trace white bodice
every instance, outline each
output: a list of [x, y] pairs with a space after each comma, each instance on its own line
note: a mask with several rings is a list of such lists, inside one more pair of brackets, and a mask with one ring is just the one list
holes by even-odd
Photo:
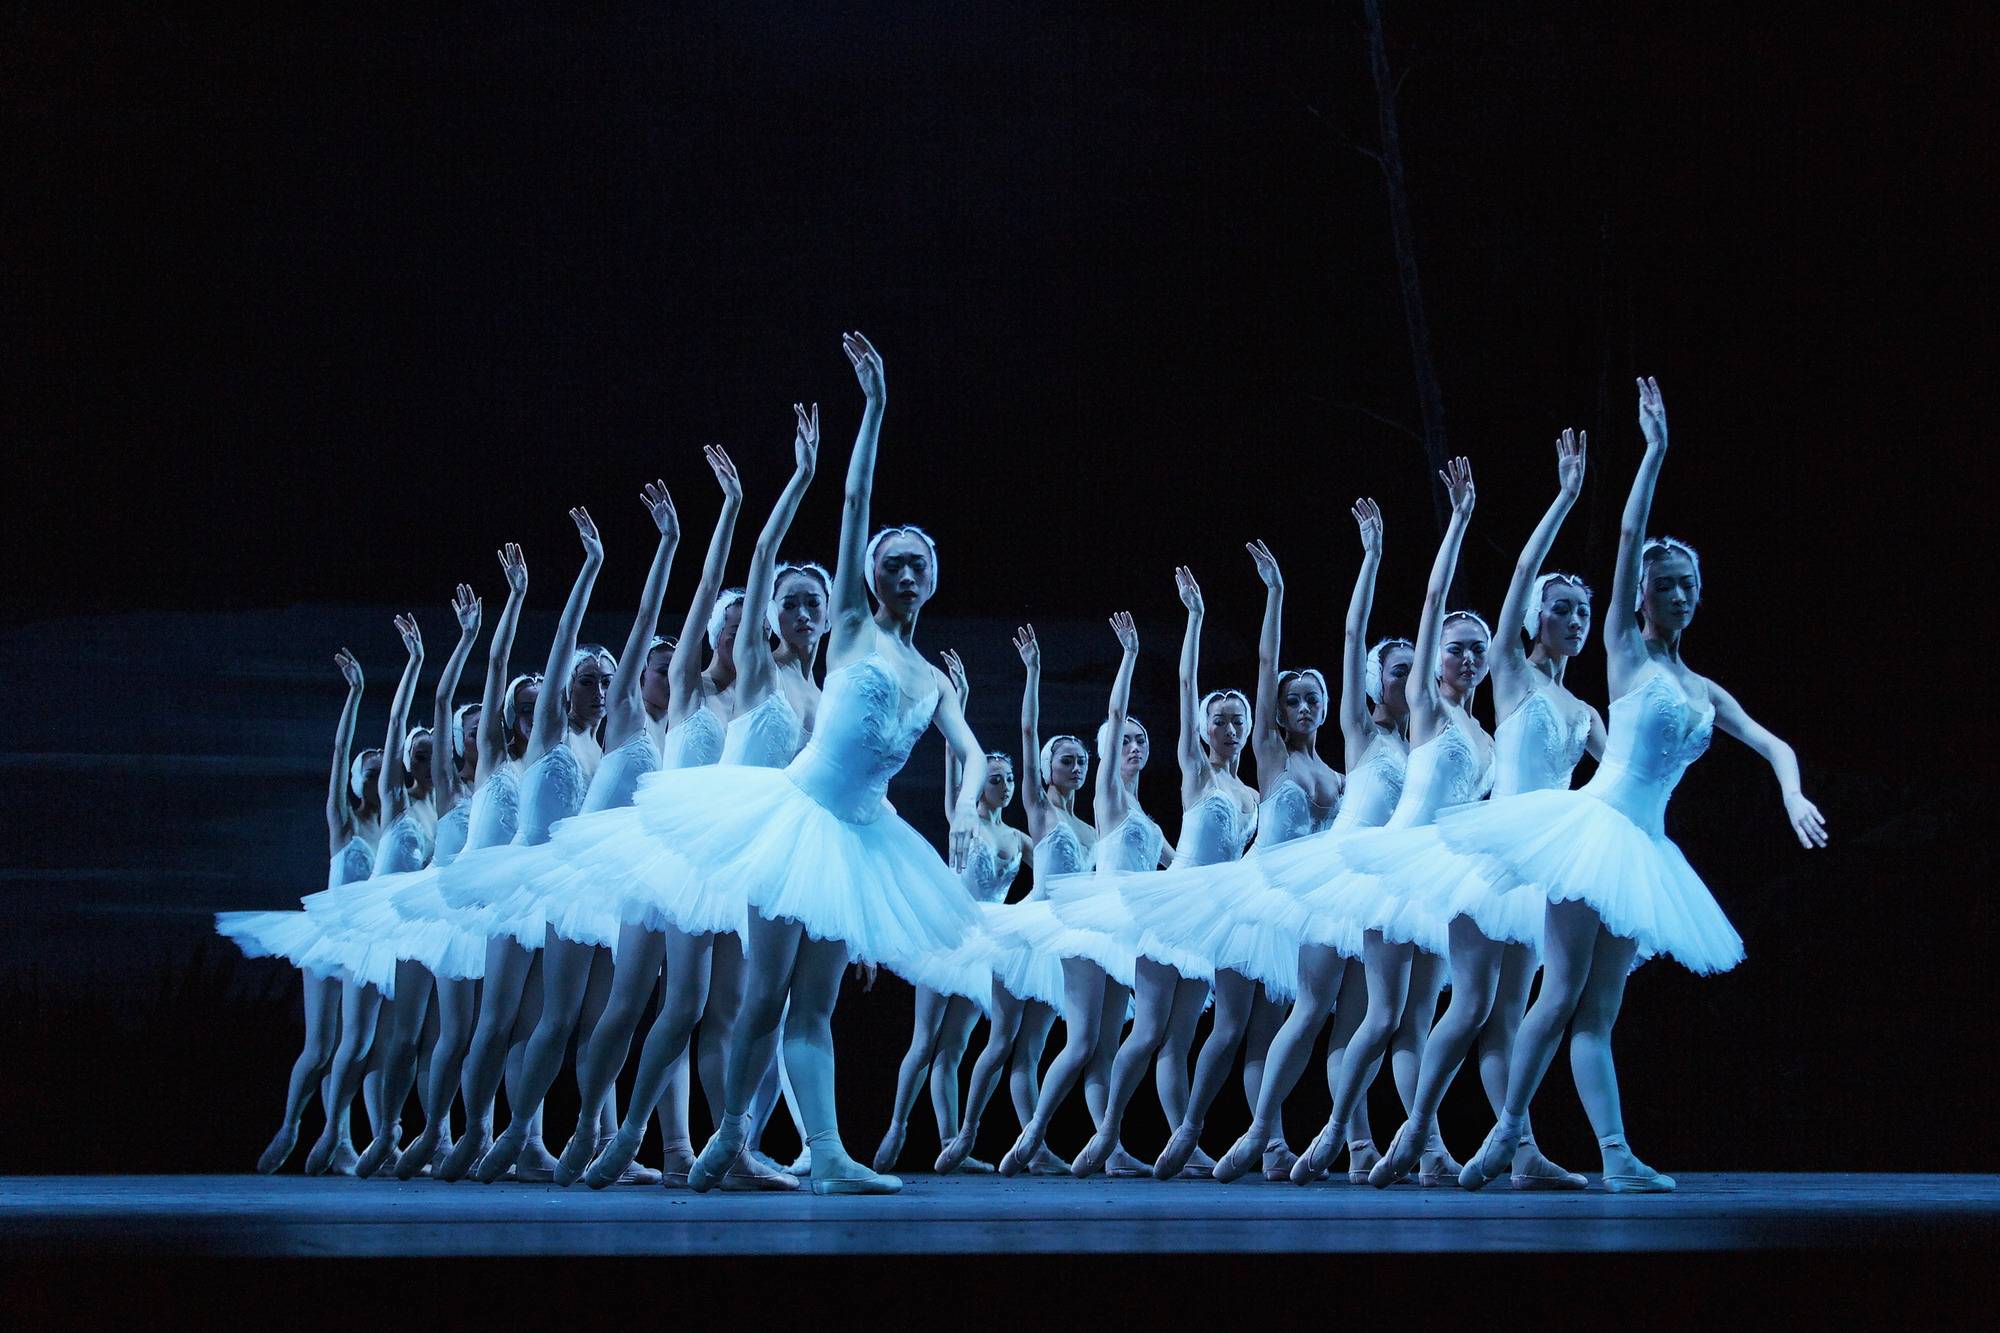
[[520, 779], [517, 765], [510, 761], [501, 766], [473, 795], [465, 850], [509, 843], [513, 840], [520, 813]]
[[1057, 818], [1048, 831], [1035, 845], [1033, 852], [1034, 880], [1033, 895], [1041, 896], [1051, 876], [1081, 873], [1091, 868], [1091, 855], [1067, 818]]
[[[977, 902], [1003, 903], [1022, 863], [1018, 853], [1002, 861], [991, 839], [975, 832], [968, 855], [966, 866], [960, 874], [961, 883]], [[1038, 876], [1036, 891], [1040, 892], [1041, 882]]]
[[377, 842], [374, 859], [374, 874], [382, 875], [412, 871], [423, 868], [432, 854], [435, 820], [428, 802], [413, 802], [388, 826]]
[[1139, 806], [1136, 799], [1129, 799], [1126, 817], [1099, 841], [1097, 862], [1100, 868], [1125, 873], [1157, 870], [1165, 840], [1163, 831]]
[[432, 865], [446, 866], [463, 851], [468, 839], [471, 800], [468, 794], [461, 797], [437, 824], [433, 847]]
[[795, 786], [839, 818], [849, 823], [871, 823], [885, 812], [884, 798], [889, 780], [903, 767], [912, 748], [929, 725], [939, 701], [935, 683], [914, 698], [905, 695], [894, 672], [878, 653], [871, 653], [828, 674], [813, 737], [786, 769]]
[[1579, 708], [1570, 718], [1565, 718], [1549, 688], [1535, 688], [1494, 731], [1495, 762], [1493, 796], [1499, 797], [1533, 791], [1568, 788], [1574, 768], [1582, 757], [1591, 725], [1588, 712]]
[[805, 743], [800, 717], [782, 689], [774, 687], [769, 695], [754, 707], [739, 714], [727, 724], [719, 763], [782, 769], [797, 756]]
[[1712, 703], [1695, 704], [1672, 673], [1658, 665], [1643, 681], [1610, 705], [1609, 735], [1603, 762], [1583, 790], [1610, 805], [1653, 836], [1664, 836], [1663, 818], [1668, 799], [1684, 772], [1709, 746], [1715, 713]]
[[698, 767], [714, 764], [720, 760], [725, 738], [724, 726], [713, 710], [704, 705], [697, 705], [681, 722], [666, 733], [660, 766], [664, 770]]
[[591, 779], [580, 808], [580, 813], [631, 806], [641, 777], [660, 768], [661, 750], [650, 724], [642, 722], [625, 742], [604, 755]]
[[1185, 811], [1173, 863], [1176, 868], [1201, 866], [1236, 860], [1241, 856], [1256, 828], [1257, 818], [1254, 810], [1246, 821], [1240, 805], [1227, 791], [1211, 785], [1208, 791]]
[[1404, 784], [1408, 754], [1407, 744], [1399, 733], [1378, 729], [1359, 762], [1347, 773], [1341, 804], [1331, 827], [1344, 831], [1385, 825], [1396, 809]]
[[1286, 776], [1280, 780], [1275, 790], [1260, 806], [1257, 821], [1258, 847], [1270, 847], [1332, 827], [1335, 817], [1333, 809], [1313, 806], [1306, 790], [1293, 778]]
[[1430, 825], [1440, 809], [1475, 801], [1493, 785], [1493, 766], [1490, 755], [1482, 755], [1464, 726], [1454, 717], [1434, 737], [1410, 750], [1402, 793], [1386, 826], [1399, 828]]
[[328, 889], [369, 878], [373, 870], [375, 851], [371, 843], [355, 834], [329, 860]]
[[535, 845], [548, 841], [551, 827], [557, 822], [575, 815], [580, 810], [587, 784], [577, 754], [567, 743], [559, 743], [548, 750], [529, 767], [520, 782], [520, 816], [513, 842], [518, 844]]

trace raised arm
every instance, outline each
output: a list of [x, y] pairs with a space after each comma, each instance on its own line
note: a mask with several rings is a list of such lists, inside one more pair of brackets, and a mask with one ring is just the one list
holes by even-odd
[[1183, 566], [1175, 570], [1176, 587], [1187, 613], [1186, 624], [1178, 671], [1179, 699], [1178, 755], [1182, 776], [1184, 805], [1196, 799], [1207, 780], [1207, 765], [1199, 734], [1201, 720], [1197, 715], [1200, 696], [1198, 681], [1199, 644], [1205, 612], [1203, 597], [1191, 570]]
[[1130, 613], [1121, 611], [1110, 617], [1110, 626], [1120, 645], [1121, 655], [1109, 698], [1104, 736], [1109, 752], [1098, 757], [1094, 809], [1100, 833], [1107, 833], [1118, 825], [1126, 815], [1126, 796], [1122, 780], [1123, 735], [1129, 714], [1130, 696], [1139, 647], [1135, 623]]
[[442, 670], [434, 696], [431, 756], [431, 788], [438, 813], [442, 815], [451, 809], [457, 799], [456, 758], [453, 752], [452, 737], [454, 702], [462, 671], [480, 629], [483, 607], [469, 585], [459, 584], [454, 593], [452, 608], [460, 628], [460, 634]]
[[503, 716], [504, 695], [510, 676], [511, 649], [528, 583], [528, 573], [520, 546], [509, 542], [497, 553], [509, 591], [490, 643], [477, 739], [478, 753], [474, 782], [480, 783], [508, 758], [507, 724]]
[[1022, 750], [1020, 789], [1032, 832], [1041, 837], [1036, 821], [1041, 818], [1045, 809], [1046, 793], [1040, 770], [1039, 695], [1041, 660], [1038, 640], [1032, 624], [1018, 628], [1013, 642], [1026, 669], [1020, 719], [1020, 738]]
[[1825, 819], [1813, 803], [1804, 796], [1798, 762], [1792, 747], [1753, 719], [1727, 691], [1710, 680], [1708, 693], [1715, 708], [1715, 726], [1746, 744], [1769, 764], [1779, 783], [1788, 823], [1801, 845], [1809, 849], [1826, 847], [1828, 840]]
[[1413, 666], [1406, 688], [1411, 712], [1413, 741], [1426, 740], [1440, 719], [1442, 704], [1437, 681], [1437, 669], [1448, 597], [1462, 543], [1476, 498], [1469, 460], [1462, 457], [1451, 460], [1439, 475], [1446, 487], [1451, 506], [1451, 516], [1430, 572], [1413, 651]]
[[[949, 688], [941, 688], [938, 705], [933, 719], [950, 748], [955, 752], [962, 766], [963, 775], [958, 785], [951, 817], [951, 863], [954, 870], [963, 870], [977, 826], [977, 803], [985, 778], [983, 751], [965, 718], [956, 692]], [[950, 682], [940, 681], [941, 687]]]
[[[408, 719], [424, 657], [420, 632], [412, 616], [397, 615], [394, 622], [409, 654], [390, 707], [382, 762], [378, 774], [378, 794], [385, 821], [395, 818], [405, 808], [408, 793], [403, 757], [403, 745]], [[439, 747], [439, 739], [433, 736], [433, 755]]]
[[1277, 695], [1284, 586], [1281, 572], [1277, 562], [1265, 543], [1260, 540], [1246, 545], [1267, 590], [1259, 640], [1259, 659], [1256, 692], [1253, 713], [1252, 748], [1257, 764], [1260, 784], [1283, 773], [1286, 762], [1284, 739], [1277, 723]]
[[330, 854], [337, 853], [354, 831], [355, 823], [350, 782], [351, 749], [364, 687], [363, 671], [351, 652], [344, 647], [336, 653], [334, 660], [349, 688], [337, 724], [333, 746], [326, 810]]
[[[957, 807], [957, 794], [962, 787], [964, 766], [955, 750], [947, 744], [945, 748], [945, 770], [944, 801], [947, 821], [955, 815]], [[969, 684], [962, 661], [955, 651], [947, 649], [942, 654], [946, 676], [958, 701], [962, 714], [969, 697]]]
[[886, 384], [881, 356], [860, 333], [843, 334], [843, 349], [853, 366], [865, 399], [863, 416], [857, 433], [844, 486], [840, 537], [832, 590], [831, 629], [836, 648], [844, 650], [849, 639], [858, 634], [871, 615], [867, 591], [870, 572], [865, 569], [874, 473], [881, 424], [886, 403]]
[[733, 463], [719, 446], [706, 446], [703, 453], [723, 491], [724, 500], [704, 561], [702, 572], [668, 668], [670, 699], [668, 721], [676, 726], [691, 708], [701, 703], [701, 659], [707, 622], [719, 594], [736, 521], [743, 497], [740, 479]]
[[1648, 658], [1637, 611], [1642, 571], [1642, 558], [1654, 495], [1669, 443], [1664, 403], [1655, 379], [1642, 378], [1637, 381], [1639, 393], [1638, 417], [1647, 444], [1621, 517], [1618, 553], [1609, 605], [1604, 616], [1604, 634], [1612, 698], [1624, 693], [1627, 674], [1645, 665]]
[[770, 640], [763, 631], [765, 612], [773, 597], [779, 551], [815, 473], [819, 438], [818, 407], [815, 403], [809, 413], [803, 405], [795, 403], [795, 468], [756, 541], [745, 586], [744, 614], [746, 627], [738, 634], [735, 653], [739, 700], [760, 701], [774, 682], [775, 665]]
[[661, 612], [669, 574], [680, 537], [679, 519], [663, 480], [642, 485], [642, 501], [661, 536], [646, 577], [635, 616], [608, 691], [607, 749], [630, 735], [643, 716], [640, 683], [648, 650]]
[[567, 727], [567, 689], [582, 619], [603, 560], [603, 548], [597, 529], [584, 507], [569, 510], [584, 549], [584, 560], [560, 616], [544, 674], [544, 685], [538, 696], [529, 743], [530, 762], [564, 740]]
[[[1518, 696], [1528, 665], [1527, 652], [1522, 648], [1519, 630], [1540, 609], [1532, 605], [1537, 580], [1563, 522], [1581, 490], [1585, 472], [1588, 433], [1565, 429], [1557, 441], [1559, 491], [1518, 556], [1501, 609], [1490, 661], [1497, 695]], [[1511, 700], [1503, 704], [1511, 712]]]
[[1352, 507], [1351, 512], [1357, 524], [1363, 554], [1345, 619], [1342, 661], [1342, 686], [1339, 717], [1349, 766], [1353, 764], [1373, 738], [1372, 711], [1366, 693], [1365, 670], [1372, 602], [1382, 554], [1383, 524], [1378, 505], [1371, 499], [1361, 498]]

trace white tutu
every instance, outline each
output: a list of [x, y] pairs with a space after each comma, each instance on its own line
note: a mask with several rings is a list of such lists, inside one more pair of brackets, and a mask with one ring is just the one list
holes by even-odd
[[1035, 1001], [1060, 1009], [1063, 1005], [1065, 991], [1061, 957], [1038, 943], [1063, 927], [1042, 899], [1028, 899], [1014, 904], [986, 903], [978, 905], [984, 921], [984, 937], [991, 973], [1008, 993], [1024, 1001]]
[[[1060, 932], [1050, 934], [1042, 945], [1058, 958], [1075, 957], [1095, 962], [1113, 980], [1129, 988], [1134, 986], [1141, 931], [1121, 892], [1121, 882], [1149, 872], [1122, 873], [1110, 870], [1050, 877], [1045, 897]], [[1036, 923], [1032, 917], [1023, 923], [1021, 929], [1033, 929]]]
[[1535, 900], [1550, 903], [1578, 900], [1589, 903], [1613, 934], [1636, 940], [1643, 954], [1669, 954], [1695, 974], [1728, 970], [1744, 958], [1741, 939], [1701, 879], [1671, 840], [1647, 831], [1586, 789], [1578, 791], [1538, 791], [1444, 812], [1435, 828], [1442, 845], [1469, 859], [1485, 882], [1478, 891], [1505, 900], [1522, 888], [1531, 889]]
[[1340, 847], [1348, 839], [1380, 828], [1334, 828], [1257, 849], [1241, 863], [1258, 878], [1258, 888], [1245, 890], [1233, 907], [1235, 918], [1245, 930], [1265, 931], [1267, 940], [1290, 941], [1296, 965], [1296, 949], [1308, 945], [1331, 948], [1346, 958], [1362, 957], [1362, 930], [1351, 917], [1335, 910], [1325, 891], [1347, 873]]
[[345, 958], [355, 974], [372, 980], [393, 973], [397, 960], [415, 960], [436, 976], [447, 979], [476, 979], [483, 976], [486, 932], [479, 915], [450, 908], [436, 889], [440, 868], [433, 866], [419, 870], [386, 875], [304, 899], [309, 913], [316, 911], [329, 926], [329, 936], [316, 957]]
[[[326, 932], [326, 925], [311, 919], [303, 910], [235, 911], [215, 914], [217, 932], [231, 940], [249, 958], [275, 957], [284, 959], [295, 967], [306, 968], [305, 958]], [[321, 969], [344, 975], [344, 970], [330, 968]]]
[[1298, 935], [1293, 931], [1298, 919], [1290, 897], [1266, 882], [1251, 856], [1238, 860], [1139, 875], [1122, 887], [1124, 898], [1141, 927], [1140, 953], [1174, 968], [1184, 976], [1212, 980], [1215, 969], [1231, 970], [1262, 983], [1274, 999], [1289, 1000], [1297, 994]]

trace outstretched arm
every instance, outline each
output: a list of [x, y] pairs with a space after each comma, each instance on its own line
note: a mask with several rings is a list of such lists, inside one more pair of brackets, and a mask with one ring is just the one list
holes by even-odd
[[456, 761], [452, 744], [453, 711], [456, 693], [463, 668], [481, 626], [482, 604], [468, 585], [459, 584], [454, 593], [452, 608], [461, 632], [442, 670], [434, 696], [431, 757], [431, 789], [439, 815], [449, 812], [457, 800]]
[[[745, 586], [745, 630], [738, 634], [735, 656], [739, 700], [760, 700], [773, 681], [775, 667], [771, 644], [762, 627], [765, 611], [773, 597], [778, 553], [816, 469], [819, 432], [817, 403], [809, 414], [803, 405], [795, 403], [795, 468], [756, 541]], [[748, 623], [753, 615], [758, 620], [754, 629]]]
[[1626, 674], [1644, 666], [1648, 658], [1637, 613], [1644, 547], [1654, 494], [1668, 446], [1668, 432], [1663, 400], [1655, 380], [1643, 377], [1639, 381], [1639, 422], [1647, 443], [1621, 518], [1619, 546], [1609, 606], [1603, 620], [1612, 698], [1620, 696], [1626, 688]]
[[337, 724], [334, 740], [326, 810], [330, 854], [336, 854], [354, 832], [355, 822], [350, 786], [350, 755], [364, 683], [362, 670], [351, 652], [344, 647], [336, 653], [334, 660], [349, 688]]
[[1038, 639], [1031, 624], [1018, 629], [1013, 641], [1026, 669], [1020, 719], [1020, 739], [1022, 750], [1020, 789], [1032, 832], [1040, 836], [1039, 823], [1045, 811], [1046, 792], [1040, 771], [1039, 692], [1041, 661]]
[[1370, 498], [1357, 499], [1351, 510], [1358, 527], [1363, 554], [1347, 612], [1344, 630], [1340, 719], [1348, 765], [1352, 767], [1373, 737], [1372, 711], [1365, 688], [1365, 661], [1368, 650], [1368, 632], [1374, 592], [1382, 554], [1383, 525], [1378, 505]]
[[1518, 696], [1528, 664], [1527, 653], [1521, 646], [1519, 628], [1537, 608], [1531, 604], [1534, 588], [1560, 527], [1579, 494], [1585, 473], [1587, 434], [1565, 429], [1557, 440], [1559, 492], [1535, 528], [1518, 557], [1502, 607], [1490, 657], [1496, 691]]
[[723, 491], [724, 500], [704, 561], [703, 569], [668, 668], [670, 698], [668, 722], [677, 726], [689, 710], [701, 704], [701, 658], [707, 622], [719, 594], [736, 519], [742, 503], [741, 481], [732, 462], [719, 446], [706, 446], [703, 452]]
[[1448, 490], [1452, 513], [1431, 570], [1414, 645], [1413, 666], [1406, 687], [1412, 719], [1412, 740], [1426, 740], [1439, 718], [1442, 703], [1437, 684], [1437, 668], [1449, 591], [1455, 572], [1456, 563], [1476, 497], [1469, 461], [1463, 457], [1451, 460], [1439, 475]]
[[489, 655], [482, 696], [475, 781], [477, 785], [508, 758], [508, 730], [503, 713], [504, 696], [509, 679], [511, 648], [528, 582], [528, 571], [519, 545], [509, 542], [497, 553], [509, 591], [489, 644]]
[[845, 641], [858, 633], [870, 616], [867, 592], [870, 571], [865, 568], [865, 553], [869, 535], [872, 489], [880, 429], [886, 403], [886, 384], [881, 356], [860, 333], [843, 334], [843, 349], [852, 364], [865, 399], [864, 411], [852, 452], [844, 486], [841, 527], [830, 611], [833, 632], [844, 649]]
[[977, 825], [977, 802], [985, 776], [982, 750], [964, 715], [955, 691], [942, 687], [934, 720], [949, 746], [957, 755], [963, 767], [963, 777], [959, 785], [951, 819], [951, 865], [956, 872], [964, 869]]
[[639, 685], [663, 603], [668, 576], [680, 537], [679, 519], [663, 480], [642, 485], [642, 501], [661, 536], [646, 578], [635, 616], [608, 690], [608, 711], [613, 725], [607, 729], [607, 744], [615, 733], [621, 740], [644, 714]]
[[[408, 652], [406, 665], [391, 703], [383, 752], [383, 760], [378, 773], [378, 794], [385, 821], [401, 814], [407, 802], [407, 786], [402, 755], [409, 710], [413, 700], [424, 657], [420, 632], [412, 616], [397, 615], [395, 624]], [[433, 754], [438, 748], [437, 738], [433, 737]]]
[[1104, 736], [1109, 752], [1098, 756], [1094, 807], [1100, 833], [1107, 833], [1118, 825], [1126, 815], [1126, 797], [1121, 778], [1123, 736], [1129, 713], [1130, 698], [1139, 646], [1135, 623], [1130, 613], [1121, 611], [1112, 616], [1109, 623], [1121, 649], [1121, 656], [1110, 692]]
[[584, 548], [584, 561], [560, 616], [544, 675], [544, 685], [538, 696], [529, 745], [530, 762], [564, 740], [568, 723], [566, 694], [581, 624], [594, 583], [603, 561], [603, 548], [597, 529], [584, 507], [569, 510]]
[[1182, 776], [1184, 805], [1196, 799], [1207, 779], [1205, 758], [1200, 741], [1200, 719], [1197, 715], [1200, 694], [1198, 680], [1199, 643], [1206, 607], [1197, 582], [1188, 567], [1176, 567], [1176, 587], [1187, 613], [1186, 625], [1178, 672], [1179, 696], [1179, 719], [1177, 751]]
[[1284, 587], [1281, 571], [1270, 549], [1261, 540], [1247, 544], [1249, 551], [1267, 591], [1259, 642], [1259, 662], [1253, 718], [1252, 745], [1260, 782], [1269, 781], [1283, 772], [1286, 762], [1284, 741], [1277, 723], [1277, 686]]
[[[944, 794], [945, 812], [948, 820], [955, 816], [957, 805], [957, 794], [962, 787], [964, 766], [955, 750], [947, 744], [945, 751], [945, 777]], [[945, 673], [957, 698], [962, 714], [969, 697], [969, 684], [962, 661], [955, 651], [947, 649], [942, 654]]]
[[1824, 848], [1828, 843], [1826, 821], [1813, 803], [1803, 795], [1800, 772], [1795, 753], [1788, 744], [1750, 717], [1734, 697], [1711, 681], [1708, 690], [1715, 709], [1715, 726], [1745, 743], [1769, 764], [1778, 780], [1789, 826], [1804, 848]]

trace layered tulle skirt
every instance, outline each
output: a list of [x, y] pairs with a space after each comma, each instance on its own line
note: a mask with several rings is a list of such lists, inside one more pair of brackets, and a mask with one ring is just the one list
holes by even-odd
[[1289, 1000], [1295, 996], [1298, 982], [1298, 920], [1293, 897], [1267, 883], [1253, 857], [1196, 867], [1178, 867], [1131, 877], [1122, 887], [1125, 900], [1141, 930], [1139, 953], [1172, 967], [1186, 977], [1212, 980], [1216, 970], [1232, 971], [1260, 982], [1274, 999]]
[[[304, 910], [285, 910], [234, 911], [215, 914], [217, 932], [230, 940], [249, 958], [275, 957], [283, 959], [296, 967], [307, 968], [306, 957], [326, 933], [326, 925], [313, 920]], [[319, 969], [342, 975], [342, 969], [326, 967]]]
[[1475, 880], [1460, 881], [1457, 892], [1469, 903], [1483, 895], [1505, 900], [1526, 889], [1535, 904], [1581, 901], [1589, 904], [1612, 934], [1636, 940], [1642, 954], [1667, 954], [1698, 975], [1730, 969], [1744, 958], [1741, 939], [1701, 879], [1671, 840], [1647, 830], [1586, 790], [1530, 792], [1441, 813], [1435, 829], [1440, 846], [1465, 859]]
[[1044, 898], [1031, 898], [1013, 904], [983, 903], [978, 905], [983, 921], [983, 944], [992, 976], [1009, 994], [1022, 1001], [1039, 1002], [1060, 1010], [1065, 992], [1061, 955], [1048, 949], [1044, 943], [1063, 928]]
[[1128, 988], [1135, 986], [1136, 961], [1140, 951], [1141, 930], [1120, 889], [1124, 881], [1155, 872], [1100, 871], [1052, 876], [1044, 892], [1050, 915], [1025, 917], [1019, 928], [1024, 932], [1036, 932], [1037, 945], [1056, 958], [1079, 958], [1095, 963], [1113, 980]]

